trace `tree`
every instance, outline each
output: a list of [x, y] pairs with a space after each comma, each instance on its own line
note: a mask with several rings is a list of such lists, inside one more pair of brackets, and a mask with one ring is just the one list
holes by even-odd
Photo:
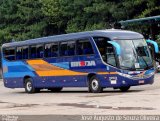
[[17, 0], [7, 0], [3, 2], [2, 3], [0, 7], [0, 37], [1, 43], [7, 42], [13, 39], [18, 40], [16, 41], [39, 37], [40, 37], [46, 34], [45, 33], [44, 29], [46, 25], [45, 18], [43, 14], [42, 13], [41, 9], [42, 3], [37, 0], [34, 1], [30, 0], [25, 0], [21, 1]]
[[13, 39], [18, 40], [16, 41], [39, 37], [67, 33], [93, 30], [98, 29], [102, 29], [111, 28], [113, 23], [123, 20], [152, 16], [159, 15], [160, 11], [159, 5], [160, 1], [158, 0], [153, 0], [149, 1], [145, 0], [105, 0], [33, 0], [0, 0], [0, 44], [5, 43], [3, 42], [8, 42]]

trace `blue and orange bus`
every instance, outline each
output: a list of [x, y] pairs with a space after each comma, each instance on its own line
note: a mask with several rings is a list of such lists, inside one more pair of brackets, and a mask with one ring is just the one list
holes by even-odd
[[146, 41], [142, 35], [138, 33], [130, 31], [118, 30], [113, 29], [109, 30], [100, 30], [67, 34], [46, 37], [28, 40], [24, 41], [7, 43], [2, 45], [2, 56], [3, 78], [5, 87], [12, 88], [25, 88], [26, 93], [31, 93], [38, 92], [42, 89], [46, 89], [50, 90], [54, 92], [61, 91], [63, 87], [88, 87], [89, 92], [97, 93], [102, 92], [102, 89], [111, 87], [122, 91], [126, 91], [132, 86], [142, 85], [147, 84], [152, 84], [154, 81], [154, 71], [153, 60], [151, 56], [149, 48], [147, 42], [153, 45], [155, 52], [159, 52], [157, 43], [151, 40]]

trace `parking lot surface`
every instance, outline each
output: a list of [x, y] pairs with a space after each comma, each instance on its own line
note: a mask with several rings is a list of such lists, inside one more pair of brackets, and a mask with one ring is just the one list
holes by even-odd
[[40, 93], [30, 94], [26, 94], [23, 89], [13, 89], [5, 88], [2, 81], [0, 81], [0, 115], [6, 114], [13, 115], [45, 115], [52, 114], [57, 115], [55, 114], [62, 115], [111, 115], [109, 114], [119, 115], [132, 114], [130, 115], [136, 114], [140, 115], [141, 114], [147, 114], [151, 115], [156, 114], [160, 114], [160, 74], [156, 74], [155, 81], [153, 85], [145, 85], [141, 86], [133, 87], [127, 92], [121, 92], [118, 90], [109, 89], [105, 89], [103, 93], [96, 94], [88, 93], [87, 88], [65, 88], [61, 91], [63, 92], [55, 93], [46, 90], [42, 90]]

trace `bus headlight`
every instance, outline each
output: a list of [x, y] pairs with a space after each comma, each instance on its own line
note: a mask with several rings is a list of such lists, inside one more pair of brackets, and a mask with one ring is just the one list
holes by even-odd
[[121, 76], [129, 78], [131, 78], [133, 76], [126, 74], [118, 72], [120, 73], [117, 73]]

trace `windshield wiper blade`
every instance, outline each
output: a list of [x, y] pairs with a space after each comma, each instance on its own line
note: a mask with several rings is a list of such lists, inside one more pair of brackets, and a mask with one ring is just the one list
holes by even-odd
[[142, 58], [146, 66], [146, 69], [149, 69], [149, 66], [144, 58], [139, 52], [137, 49], [138, 56]]
[[128, 67], [120, 65], [120, 67], [123, 67], [120, 69], [124, 68], [122, 69], [126, 68], [128, 70], [135, 70], [135, 68]]

